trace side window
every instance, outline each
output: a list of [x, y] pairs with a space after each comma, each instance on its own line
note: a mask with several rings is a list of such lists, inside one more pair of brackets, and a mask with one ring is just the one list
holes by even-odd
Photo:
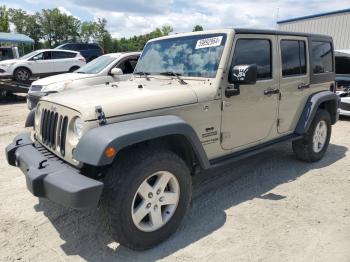
[[42, 52], [38, 54], [31, 58], [30, 60], [43, 60], [44, 59], [43, 56], [44, 53]]
[[52, 59], [51, 56], [51, 52], [49, 51], [45, 51], [47, 52], [43, 52], [43, 58], [41, 59], [46, 60], [51, 60]]
[[72, 58], [76, 56], [76, 54], [75, 53], [67, 52], [54, 51], [53, 53], [52, 51], [52, 59], [59, 59]]
[[336, 74], [350, 74], [350, 57], [342, 56], [336, 56], [335, 58], [336, 70]]
[[264, 39], [238, 39], [236, 43], [232, 64], [232, 66], [239, 65], [256, 64], [258, 69], [257, 76], [258, 80], [268, 79], [272, 79], [272, 61], [271, 48], [271, 44], [270, 40]]
[[281, 46], [282, 69], [282, 76], [285, 77], [306, 74], [306, 45], [304, 41], [294, 40], [282, 40], [280, 44]]
[[315, 74], [322, 73], [333, 72], [333, 58], [332, 47], [330, 42], [324, 42], [312, 41], [312, 51], [313, 67], [313, 71]]
[[138, 59], [132, 58], [124, 61], [115, 67], [122, 69], [124, 75], [125, 74], [131, 74], [133, 73], [137, 63]]

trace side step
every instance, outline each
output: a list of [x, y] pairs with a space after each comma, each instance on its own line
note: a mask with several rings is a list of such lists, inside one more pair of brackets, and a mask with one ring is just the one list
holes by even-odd
[[274, 140], [249, 148], [227, 155], [217, 158], [210, 160], [210, 168], [214, 168], [228, 164], [256, 154], [267, 150], [271, 148], [280, 144], [299, 139], [303, 136], [300, 135], [292, 134], [282, 137], [278, 138]]

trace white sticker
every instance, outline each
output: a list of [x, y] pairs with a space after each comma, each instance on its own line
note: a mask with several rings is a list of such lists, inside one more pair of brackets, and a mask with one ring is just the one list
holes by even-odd
[[213, 47], [221, 45], [222, 40], [223, 36], [217, 36], [219, 37], [214, 37], [203, 39], [201, 39], [197, 41], [195, 49], [199, 49], [204, 48]]

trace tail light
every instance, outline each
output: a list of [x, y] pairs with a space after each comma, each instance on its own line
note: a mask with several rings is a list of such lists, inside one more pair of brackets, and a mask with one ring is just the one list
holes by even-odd
[[84, 62], [86, 62], [86, 59], [83, 57], [81, 57], [77, 60]]

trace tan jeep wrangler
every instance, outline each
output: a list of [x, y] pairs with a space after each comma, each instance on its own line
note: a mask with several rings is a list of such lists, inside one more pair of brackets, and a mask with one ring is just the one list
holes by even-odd
[[107, 211], [113, 237], [123, 245], [137, 250], [150, 248], [167, 239], [178, 227], [191, 201], [191, 177], [200, 171], [229, 163], [286, 141], [292, 141], [293, 149], [298, 159], [311, 162], [320, 160], [326, 152], [331, 134], [331, 127], [338, 119], [338, 99], [334, 91], [334, 66], [332, 38], [326, 36], [263, 30], [226, 29], [174, 35], [149, 41], [145, 47], [131, 80], [115, 84], [109, 84], [43, 97], [34, 113], [28, 116], [27, 125], [35, 127], [32, 134], [21, 134], [5, 149], [9, 164], [20, 168], [25, 175], [28, 189], [36, 196], [44, 197], [68, 207], [83, 209], [99, 205]]

